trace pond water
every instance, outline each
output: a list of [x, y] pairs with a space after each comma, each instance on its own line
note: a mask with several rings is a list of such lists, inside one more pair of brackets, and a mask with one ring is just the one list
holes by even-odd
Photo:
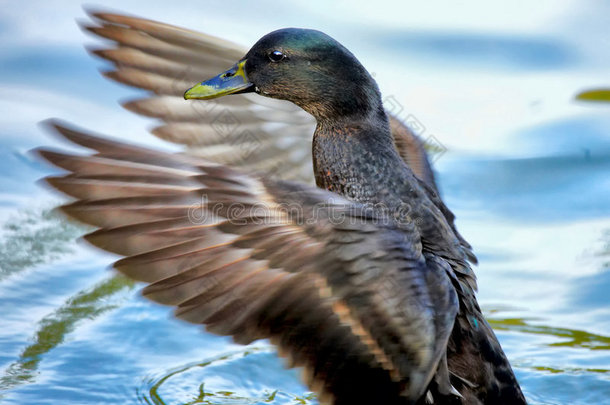
[[[467, 6], [430, 2], [413, 8], [398, 4], [337, 2], [332, 7], [320, 1], [248, 4], [192, 1], [177, 7], [141, 1], [110, 1], [119, 10], [204, 31], [248, 45], [268, 31], [289, 25], [321, 29], [346, 44], [377, 78], [389, 109], [420, 127], [423, 137], [433, 143], [436, 174], [444, 199], [458, 217], [457, 226], [478, 254], [479, 300], [509, 357], [530, 404], [603, 404], [610, 395], [610, 106], [576, 102], [573, 97], [584, 88], [609, 85], [610, 41], [610, 5], [600, 2], [513, 2], [505, 10], [478, 0]], [[145, 130], [152, 123], [120, 109], [115, 100], [134, 96], [134, 91], [105, 81], [96, 70], [101, 65], [90, 58], [80, 45], [92, 41], [75, 27], [74, 18], [85, 18], [79, 4], [32, 1], [19, 6], [0, 10], [0, 107], [0, 356], [0, 403], [39, 404], [143, 403], [148, 404], [313, 404], [318, 402], [299, 380], [298, 370], [286, 370], [267, 341], [244, 347], [171, 318], [170, 309], [147, 302], [138, 294], [140, 287], [106, 270], [115, 258], [74, 241], [86, 230], [48, 212], [59, 200], [35, 183], [50, 170], [27, 155], [29, 148], [55, 143], [35, 123], [53, 115], [102, 132], [171, 150]]]

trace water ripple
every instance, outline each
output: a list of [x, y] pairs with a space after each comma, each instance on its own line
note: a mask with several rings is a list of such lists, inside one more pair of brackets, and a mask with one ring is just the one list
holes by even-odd
[[220, 356], [201, 362], [188, 363], [154, 375], [146, 376], [137, 390], [137, 396], [140, 403], [159, 405], [174, 404], [190, 405], [195, 404], [212, 404], [219, 405], [242, 404], [317, 404], [314, 394], [306, 391], [293, 379], [286, 379], [287, 371], [278, 366], [274, 350], [270, 347], [250, 347], [243, 350]]

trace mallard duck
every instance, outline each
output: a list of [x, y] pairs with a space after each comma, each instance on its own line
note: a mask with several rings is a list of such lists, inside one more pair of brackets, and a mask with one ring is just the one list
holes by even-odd
[[[290, 102], [245, 94], [196, 104], [183, 103], [184, 90], [203, 77], [211, 76], [227, 67], [247, 53], [248, 49], [220, 38], [145, 19], [93, 11], [92, 16], [99, 24], [81, 23], [84, 30], [106, 40], [114, 41], [114, 47], [89, 47], [89, 53], [112, 63], [116, 69], [103, 71], [104, 76], [120, 83], [151, 92], [147, 97], [126, 101], [123, 106], [133, 112], [161, 120], [165, 123], [152, 129], [154, 135], [164, 140], [186, 146], [186, 153], [223, 164], [264, 173], [268, 176], [313, 184], [311, 151], [313, 134], [316, 123], [314, 118]], [[434, 175], [424, 149], [424, 143], [396, 117], [390, 116], [390, 123], [396, 148], [418, 177], [436, 191]]]
[[[436, 192], [433, 179], [421, 171], [416, 175], [399, 151], [375, 81], [354, 56], [334, 39], [316, 30], [280, 29], [263, 37], [228, 70], [185, 91], [185, 99], [220, 99], [215, 103], [238, 117], [243, 126], [257, 127], [262, 120], [251, 107], [262, 104], [263, 120], [273, 118], [275, 106], [262, 96], [294, 103], [316, 119], [312, 152], [316, 187], [305, 183], [275, 178], [259, 171], [266, 158], [252, 159], [239, 170], [198, 155], [164, 153], [86, 133], [56, 121], [49, 124], [67, 140], [94, 151], [93, 155], [74, 155], [41, 148], [39, 155], [69, 173], [45, 179], [53, 187], [77, 200], [61, 208], [70, 216], [100, 229], [84, 237], [93, 245], [127, 257], [115, 263], [115, 268], [133, 279], [149, 283], [143, 294], [154, 301], [177, 307], [176, 316], [244, 344], [268, 337], [291, 366], [302, 367], [305, 382], [325, 404], [410, 404], [427, 402], [441, 404], [521, 404], [526, 403], [509, 363], [488, 323], [484, 320], [475, 297], [476, 279], [469, 263], [476, 260], [471, 248], [455, 229], [453, 217]], [[127, 107], [168, 121], [156, 134], [188, 144], [206, 144], [205, 108], [206, 101], [181, 101], [188, 109], [162, 94], [176, 94], [182, 82], [168, 79], [187, 64], [183, 78], [208, 74], [211, 55], [219, 57], [213, 67], [226, 62], [226, 53], [209, 37], [147, 20], [108, 14], [95, 14], [102, 26], [87, 28], [121, 44], [117, 49], [94, 52], [114, 61], [119, 69], [108, 76], [155, 91], [160, 96], [129, 103]], [[279, 121], [292, 122], [295, 111], [277, 103]]]

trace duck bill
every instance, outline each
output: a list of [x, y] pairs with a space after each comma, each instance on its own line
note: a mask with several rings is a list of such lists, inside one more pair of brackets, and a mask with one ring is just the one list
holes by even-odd
[[215, 77], [197, 84], [184, 93], [184, 99], [203, 99], [203, 100], [216, 98], [231, 94], [244, 93], [254, 91], [254, 85], [248, 79], [245, 70], [246, 58], [236, 64], [228, 70]]

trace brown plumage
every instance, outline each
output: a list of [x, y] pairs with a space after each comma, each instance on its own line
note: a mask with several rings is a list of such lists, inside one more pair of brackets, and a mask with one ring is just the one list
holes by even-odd
[[[312, 142], [302, 135], [312, 119], [289, 103], [248, 94], [222, 98], [217, 102], [188, 103], [175, 97], [196, 81], [221, 69], [216, 66], [244, 57], [237, 47], [208, 36], [142, 19], [101, 13], [94, 15], [101, 25], [86, 28], [119, 44], [117, 49], [93, 51], [116, 64], [108, 77], [153, 91], [153, 97], [127, 103], [128, 109], [166, 121], [154, 134], [190, 146], [189, 154], [167, 154], [93, 136], [57, 123], [51, 124], [64, 138], [95, 152], [87, 157], [40, 149], [39, 155], [69, 173], [47, 179], [48, 184], [77, 200], [61, 209], [70, 216], [99, 228], [85, 238], [95, 246], [127, 257], [114, 264], [121, 273], [150, 284], [143, 293], [155, 301], [177, 307], [176, 316], [243, 343], [269, 337], [292, 366], [304, 367], [304, 380], [324, 404], [409, 404], [430, 401], [441, 404], [526, 403], [506, 358], [475, 300], [476, 279], [469, 263], [476, 260], [469, 245], [456, 231], [453, 215], [440, 199], [421, 143], [403, 126], [385, 115], [376, 84], [352, 54], [325, 34], [310, 30], [282, 29], [262, 38], [246, 55], [246, 73], [257, 92], [292, 101], [313, 115], [317, 122], [312, 145], [314, 173], [318, 188], [277, 178], [304, 179], [309, 154], [286, 159], [287, 152]], [[268, 49], [281, 49], [291, 55], [285, 64], [272, 65], [267, 58]], [[223, 134], [217, 120], [224, 115], [238, 123], [237, 129]], [[280, 125], [272, 130], [266, 125], [277, 115]], [[294, 68], [307, 59], [312, 68]], [[284, 134], [294, 142], [282, 142]], [[225, 164], [240, 166], [239, 172]]]
[[[91, 156], [77, 156], [41, 149], [38, 154], [70, 174], [45, 179], [51, 186], [78, 200], [61, 208], [66, 214], [100, 229], [84, 237], [88, 242], [105, 250], [128, 257], [117, 262], [114, 267], [131, 278], [149, 283], [143, 295], [160, 303], [177, 306], [176, 316], [192, 323], [202, 323], [213, 333], [233, 336], [236, 342], [245, 343], [268, 337], [288, 359], [289, 365], [304, 367], [304, 379], [323, 401], [337, 403], [409, 403], [409, 399], [421, 397], [444, 350], [449, 332], [445, 325], [451, 323], [457, 309], [456, 295], [443, 268], [426, 266], [418, 243], [391, 223], [385, 224], [375, 213], [338, 196], [309, 186], [257, 178], [198, 158], [157, 152], [87, 135], [58, 123], [50, 123], [67, 140], [95, 151]], [[367, 388], [366, 392], [352, 390], [357, 383]]]
[[[312, 134], [315, 128], [315, 120], [301, 109], [286, 101], [258, 97], [248, 94], [211, 100], [205, 103], [184, 103], [183, 96], [184, 90], [203, 78], [214, 75], [239, 59], [247, 52], [246, 48], [217, 37], [145, 19], [101, 12], [90, 14], [98, 24], [82, 24], [83, 29], [112, 42], [112, 47], [90, 48], [91, 53], [112, 63], [115, 69], [102, 72], [105, 76], [120, 83], [150, 91], [149, 96], [124, 102], [122, 106], [135, 113], [162, 120], [163, 124], [153, 129], [151, 133], [165, 140], [187, 146], [187, 153], [203, 157], [212, 161], [249, 170], [262, 171], [271, 176], [289, 180], [296, 180], [313, 184], [311, 152]], [[399, 152], [417, 176], [435, 190], [437, 186], [421, 140], [396, 117], [391, 117], [392, 132]]]

